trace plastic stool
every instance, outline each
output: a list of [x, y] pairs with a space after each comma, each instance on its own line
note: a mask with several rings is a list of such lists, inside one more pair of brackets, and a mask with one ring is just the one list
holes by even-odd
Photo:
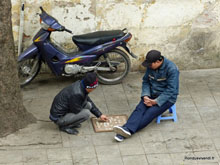
[[175, 104], [169, 108], [169, 112], [172, 113], [172, 116], [162, 116], [162, 113], [161, 115], [157, 117], [157, 124], [159, 124], [161, 120], [170, 120], [171, 119], [175, 122], [177, 122], [176, 105]]

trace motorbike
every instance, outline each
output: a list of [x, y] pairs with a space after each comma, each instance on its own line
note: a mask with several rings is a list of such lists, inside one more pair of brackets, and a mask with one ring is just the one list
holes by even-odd
[[120, 83], [124, 77], [125, 78], [128, 73], [130, 69], [130, 60], [129, 55], [134, 58], [137, 58], [131, 51], [127, 44], [130, 39], [132, 38], [132, 34], [126, 29], [120, 30], [102, 31], [98, 31], [90, 33], [78, 35], [73, 35], [72, 40], [75, 44], [77, 46], [77, 50], [70, 52], [65, 51], [65, 50], [51, 40], [51, 32], [66, 32], [73, 34], [71, 30], [68, 29], [63, 26], [53, 17], [46, 13], [46, 11], [40, 6], [41, 13], [39, 14], [40, 18], [40, 22], [41, 28], [33, 38], [33, 43], [25, 50], [18, 57], [18, 71], [20, 82], [20, 86], [22, 87], [29, 83], [36, 77], [40, 70], [42, 62], [49, 66], [52, 72], [57, 76], [72, 76], [78, 74], [83, 74], [87, 72], [96, 72], [99, 82], [110, 85]]

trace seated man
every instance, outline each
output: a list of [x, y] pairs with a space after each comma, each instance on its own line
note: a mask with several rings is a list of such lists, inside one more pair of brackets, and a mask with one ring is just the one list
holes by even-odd
[[147, 68], [146, 72], [143, 78], [142, 89], [141, 100], [140, 102], [130, 116], [128, 120], [124, 126], [114, 126], [114, 131], [116, 134], [115, 139], [120, 142], [129, 137], [136, 132], [141, 129], [146, 127], [152, 120], [160, 115], [164, 112], [176, 102], [177, 97], [179, 89], [179, 72], [177, 67], [174, 63], [162, 56], [160, 52], [156, 50], [150, 50], [146, 56], [146, 60], [141, 64]]
[[90, 115], [90, 112], [94, 114], [98, 119], [99, 117], [102, 121], [106, 121], [108, 120], [106, 116], [102, 114], [92, 101], [88, 95], [91, 92], [98, 86], [98, 81], [95, 73], [87, 73], [84, 79], [80, 81], [78, 81], [66, 87], [59, 92], [54, 99], [50, 110], [50, 114], [49, 118], [56, 124], [58, 125], [60, 130], [65, 132], [69, 134], [74, 134], [74, 135], [78, 134], [78, 130], [75, 128], [79, 128], [81, 126], [80, 122], [81, 123], [88, 119]]

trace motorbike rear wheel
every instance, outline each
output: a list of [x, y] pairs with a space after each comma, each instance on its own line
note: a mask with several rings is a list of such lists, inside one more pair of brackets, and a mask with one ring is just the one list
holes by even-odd
[[101, 56], [100, 57], [98, 60], [99, 63], [100, 61], [100, 67], [110, 67], [111, 69], [111, 71], [103, 71], [97, 70], [97, 76], [99, 80], [100, 83], [110, 85], [118, 84], [119, 83], [126, 77], [130, 70], [130, 60], [127, 54], [121, 50], [117, 48], [108, 52]]
[[20, 86], [23, 87], [32, 81], [36, 76], [40, 70], [41, 66], [41, 62], [38, 56], [36, 56], [34, 57], [29, 59], [25, 59], [19, 62], [18, 63], [18, 74], [20, 81]]

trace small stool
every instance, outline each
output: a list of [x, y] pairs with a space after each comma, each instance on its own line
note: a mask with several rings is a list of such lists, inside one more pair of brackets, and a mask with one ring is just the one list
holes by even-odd
[[175, 104], [169, 108], [169, 113], [172, 113], [172, 116], [162, 116], [162, 113], [161, 115], [157, 117], [157, 124], [159, 124], [161, 120], [167, 120], [171, 119], [175, 122], [177, 122], [176, 106], [176, 105]]

